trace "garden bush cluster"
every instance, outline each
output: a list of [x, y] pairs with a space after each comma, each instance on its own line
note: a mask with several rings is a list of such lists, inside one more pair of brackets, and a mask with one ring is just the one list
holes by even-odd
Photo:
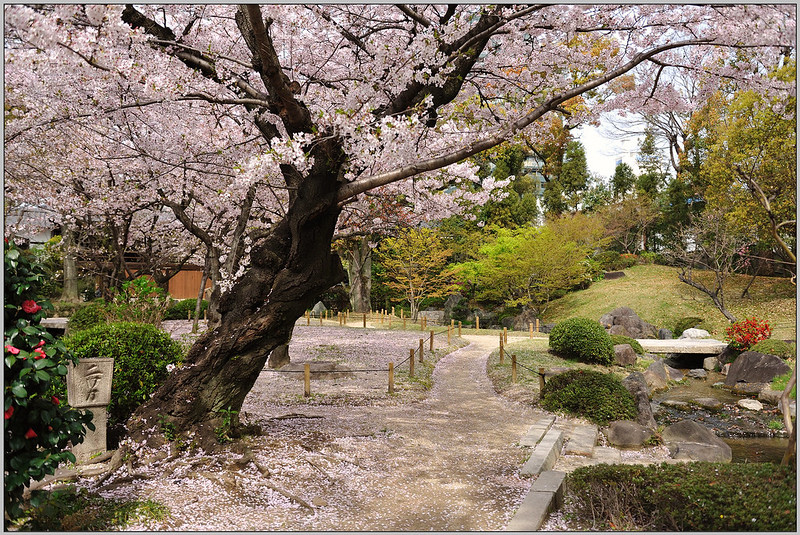
[[558, 375], [548, 380], [542, 390], [540, 401], [544, 409], [553, 412], [562, 412], [583, 417], [600, 425], [605, 425], [614, 420], [634, 420], [638, 414], [634, 398], [614, 374], [606, 374], [590, 370], [579, 370], [575, 369]]
[[[110, 303], [100, 299], [75, 311], [68, 323], [70, 332], [75, 332], [87, 329], [106, 322], [131, 322], [148, 323], [158, 327], [167, 312], [168, 298], [163, 290], [146, 277], [140, 277], [134, 280], [123, 283], [122, 289]], [[182, 319], [187, 318], [184, 311]]]
[[[4, 483], [5, 487], [4, 502], [8, 517], [12, 519], [21, 516], [24, 487], [55, 473], [56, 468], [65, 462], [75, 462], [75, 456], [66, 450], [68, 443], [78, 444], [83, 441], [87, 428], [94, 430], [91, 414], [69, 408], [63, 400], [51, 394], [53, 382], [62, 381], [67, 373], [67, 364], [76, 361], [61, 341], [56, 339], [39, 324], [53, 306], [39, 296], [45, 278], [43, 270], [31, 261], [27, 254], [12, 243], [6, 242], [4, 249], [4, 289], [5, 293], [4, 316]], [[35, 506], [43, 499], [43, 493], [33, 492], [29, 502]]]
[[796, 467], [764, 463], [738, 463], [730, 464], [696, 462], [681, 464], [666, 464], [647, 466], [603, 464], [579, 468], [568, 476], [568, 487], [579, 503], [574, 509], [588, 521], [601, 521], [595, 528], [637, 531], [796, 531]]
[[766, 320], [761, 321], [755, 318], [748, 318], [732, 324], [726, 328], [726, 340], [730, 342], [730, 346], [735, 350], [740, 351], [747, 351], [755, 344], [768, 338], [771, 334], [771, 328]]
[[64, 342], [74, 355], [80, 359], [102, 357], [114, 357], [114, 371], [112, 383], [111, 401], [108, 407], [109, 424], [123, 423], [139, 405], [146, 401], [168, 375], [172, 366], [179, 365], [183, 357], [181, 346], [170, 338], [169, 334], [152, 325], [139, 323], [120, 322], [99, 325], [70, 335]]
[[605, 365], [611, 364], [614, 359], [614, 350], [611, 338], [599, 322], [586, 318], [571, 318], [561, 322], [554, 326], [550, 333], [549, 343], [552, 350], [564, 357], [577, 359], [582, 362]]

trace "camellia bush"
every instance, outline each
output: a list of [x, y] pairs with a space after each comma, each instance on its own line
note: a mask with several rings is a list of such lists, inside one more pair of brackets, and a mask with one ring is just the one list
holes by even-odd
[[[82, 442], [87, 428], [94, 430], [90, 414], [70, 408], [56, 396], [51, 395], [51, 384], [67, 375], [67, 363], [77, 361], [66, 349], [63, 343], [52, 336], [39, 324], [53, 306], [38, 296], [45, 279], [44, 270], [31, 262], [27, 255], [12, 243], [6, 242], [4, 249], [4, 286], [5, 294], [4, 317], [4, 465], [5, 507], [9, 520], [21, 516], [24, 489], [32, 480], [39, 481], [49, 474], [54, 474], [57, 466], [67, 461], [75, 462], [75, 456], [66, 449], [70, 442], [74, 445]], [[30, 500], [32, 506], [39, 505], [44, 493], [32, 492]]]
[[747, 351], [755, 344], [768, 338], [771, 334], [771, 328], [766, 320], [760, 321], [753, 317], [742, 320], [735, 323], [726, 328], [726, 340], [730, 342], [730, 346], [735, 350], [740, 351]]

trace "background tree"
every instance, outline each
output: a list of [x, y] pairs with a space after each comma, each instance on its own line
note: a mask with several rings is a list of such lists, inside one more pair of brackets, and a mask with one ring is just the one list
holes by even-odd
[[636, 181], [636, 176], [632, 169], [627, 163], [621, 162], [616, 166], [614, 174], [611, 181], [611, 189], [614, 200], [623, 200], [628, 193], [630, 193], [634, 186]]
[[678, 276], [680, 281], [699, 290], [709, 296], [721, 313], [732, 323], [738, 321], [725, 307], [725, 282], [737, 268], [742, 259], [740, 255], [745, 246], [752, 242], [754, 234], [744, 235], [733, 225], [728, 222], [727, 214], [719, 208], [705, 210], [702, 214], [692, 217], [692, 224], [684, 228], [682, 234], [684, 246], [666, 251], [668, 256], [678, 268]]
[[409, 303], [413, 321], [418, 318], [421, 303], [428, 298], [444, 297], [451, 288], [452, 273], [446, 269], [450, 250], [445, 247], [443, 241], [435, 230], [424, 228], [401, 230], [397, 236], [384, 239], [381, 243], [379, 250], [382, 264], [386, 272], [389, 286], [402, 294]]

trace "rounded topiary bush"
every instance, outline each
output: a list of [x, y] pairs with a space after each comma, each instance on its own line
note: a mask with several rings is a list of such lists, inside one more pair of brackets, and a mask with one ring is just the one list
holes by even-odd
[[[194, 315], [197, 299], [184, 299], [171, 304], [165, 311], [163, 319], [166, 320], [184, 320], [188, 319], [189, 314]], [[200, 317], [202, 318], [204, 312], [208, 307], [208, 300], [202, 300], [201, 302]]]
[[612, 363], [614, 359], [614, 350], [611, 338], [599, 322], [586, 318], [571, 318], [558, 323], [551, 331], [549, 337], [550, 348], [557, 353], [565, 357], [578, 359], [583, 362], [607, 365]]
[[92, 328], [98, 325], [106, 323], [108, 314], [105, 302], [94, 302], [79, 308], [70, 316], [68, 323], [68, 330], [72, 333]]
[[778, 356], [784, 359], [794, 357], [796, 353], [796, 348], [795, 344], [791, 344], [777, 339], [766, 339], [758, 342], [750, 347], [750, 351], [753, 351], [766, 354]]
[[553, 412], [562, 412], [583, 417], [600, 425], [605, 425], [614, 420], [634, 420], [638, 414], [634, 398], [615, 375], [602, 373], [590, 370], [570, 370], [548, 380], [541, 392], [540, 403], [544, 409]]
[[629, 344], [637, 355], [644, 355], [644, 350], [640, 343], [636, 340], [632, 338], [623, 335], [612, 334], [608, 336], [610, 336], [613, 345]]
[[114, 368], [112, 384], [111, 401], [108, 407], [109, 423], [115, 424], [124, 422], [140, 404], [146, 401], [159, 385], [165, 380], [169, 373], [168, 366], [179, 364], [183, 357], [181, 346], [170, 338], [169, 334], [149, 324], [119, 322], [100, 325], [71, 335], [65, 338], [65, 345], [80, 359], [107, 357], [114, 357]]

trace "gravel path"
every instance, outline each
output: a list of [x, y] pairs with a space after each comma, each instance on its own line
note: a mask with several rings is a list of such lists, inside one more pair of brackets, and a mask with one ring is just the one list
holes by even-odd
[[487, 356], [497, 345], [493, 336], [464, 336], [471, 344], [442, 358], [434, 371], [434, 388], [424, 401], [383, 405], [338, 405], [273, 403], [275, 388], [285, 389], [284, 379], [264, 372], [243, 406], [243, 422], [260, 425], [262, 432], [232, 445], [226, 453], [203, 457], [185, 454], [169, 463], [168, 475], [154, 463], [154, 478], [121, 485], [107, 484], [102, 493], [152, 498], [170, 507], [171, 517], [162, 522], [128, 526], [133, 530], [279, 530], [292, 531], [357, 530], [380, 531], [428, 530], [445, 531], [503, 530], [530, 487], [530, 481], [517, 476], [527, 452], [517, 444], [539, 412], [496, 395], [485, 373]]

